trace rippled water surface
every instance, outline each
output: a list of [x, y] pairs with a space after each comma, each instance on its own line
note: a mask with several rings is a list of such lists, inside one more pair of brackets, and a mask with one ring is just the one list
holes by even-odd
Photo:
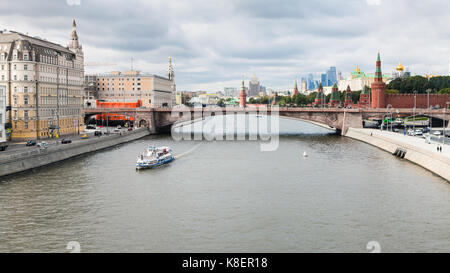
[[[366, 246], [369, 241], [378, 241], [383, 252], [450, 252], [450, 186], [447, 182], [418, 166], [396, 158], [381, 150], [360, 142], [334, 135], [329, 135], [322, 129], [294, 121], [282, 121], [282, 131], [301, 134], [281, 137], [278, 151], [261, 153], [258, 141], [186, 141], [176, 142], [169, 136], [153, 136], [2, 180], [0, 186], [0, 252], [65, 252], [69, 241], [79, 241], [82, 252], [366, 252]], [[135, 168], [135, 158], [148, 144], [171, 146], [176, 154], [186, 154], [165, 167], [137, 172]], [[301, 157], [304, 150], [310, 155], [306, 158]]]

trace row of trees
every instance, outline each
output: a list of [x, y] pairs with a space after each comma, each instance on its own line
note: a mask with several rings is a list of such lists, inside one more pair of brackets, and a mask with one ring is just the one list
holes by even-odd
[[[278, 96], [275, 100], [275, 104], [283, 107], [292, 105], [301, 106], [305, 106], [314, 102], [318, 92], [313, 92], [307, 95], [301, 94], [297, 94], [292, 97], [290, 96]], [[272, 104], [274, 98], [269, 98], [268, 96], [264, 96], [259, 98], [250, 98], [247, 104]], [[358, 103], [360, 97], [361, 91], [351, 91], [353, 103]], [[346, 92], [344, 91], [340, 92], [339, 91], [340, 101], [345, 102]], [[330, 102], [331, 94], [326, 95], [326, 103]]]
[[391, 93], [410, 94], [416, 91], [420, 94], [426, 93], [428, 89], [431, 90], [431, 93], [446, 94], [450, 94], [450, 76], [441, 76], [430, 78], [429, 79], [422, 76], [412, 76], [414, 77], [402, 78], [398, 78], [390, 82], [387, 86], [387, 92]]

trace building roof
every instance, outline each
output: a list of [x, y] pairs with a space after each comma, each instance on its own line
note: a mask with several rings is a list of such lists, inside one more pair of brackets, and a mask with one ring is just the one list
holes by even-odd
[[32, 44], [33, 45], [54, 49], [54, 50], [67, 53], [74, 54], [74, 52], [73, 52], [67, 48], [55, 43], [47, 41], [37, 37], [32, 37], [15, 31], [11, 31], [8, 33], [4, 33], [0, 34], [0, 43], [8, 42], [9, 43], [19, 40], [25, 40]]

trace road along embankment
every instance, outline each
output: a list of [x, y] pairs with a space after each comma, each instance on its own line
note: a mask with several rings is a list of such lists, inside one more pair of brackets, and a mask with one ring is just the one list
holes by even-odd
[[91, 137], [91, 138], [69, 144], [62, 144], [52, 145], [46, 149], [41, 149], [37, 147], [32, 147], [28, 150], [2, 156], [0, 153], [0, 177], [22, 172], [47, 165], [78, 156], [111, 147], [138, 139], [151, 134], [147, 128], [141, 128], [133, 131], [125, 132], [121, 134], [115, 134], [99, 137]]
[[450, 182], [450, 145], [445, 145], [442, 153], [436, 151], [437, 144], [427, 144], [424, 139], [410, 136], [404, 136], [400, 134], [372, 129], [361, 129], [349, 128], [345, 136], [370, 144], [386, 151], [394, 155], [408, 160], [436, 174]]

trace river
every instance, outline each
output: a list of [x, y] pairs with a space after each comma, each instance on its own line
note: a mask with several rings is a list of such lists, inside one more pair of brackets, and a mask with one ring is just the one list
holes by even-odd
[[[261, 152], [259, 141], [175, 141], [168, 135], [149, 137], [22, 174], [2, 179], [0, 183], [0, 252], [67, 252], [66, 247], [70, 241], [80, 242], [81, 252], [370, 252], [366, 249], [367, 243], [375, 240], [383, 252], [450, 252], [450, 184], [424, 169], [369, 145], [339, 136], [329, 134], [325, 129], [293, 120], [282, 120], [279, 148], [272, 152]], [[136, 156], [149, 144], [170, 146], [179, 157], [169, 165], [151, 170], [135, 171]], [[309, 157], [301, 156], [305, 150]]]

